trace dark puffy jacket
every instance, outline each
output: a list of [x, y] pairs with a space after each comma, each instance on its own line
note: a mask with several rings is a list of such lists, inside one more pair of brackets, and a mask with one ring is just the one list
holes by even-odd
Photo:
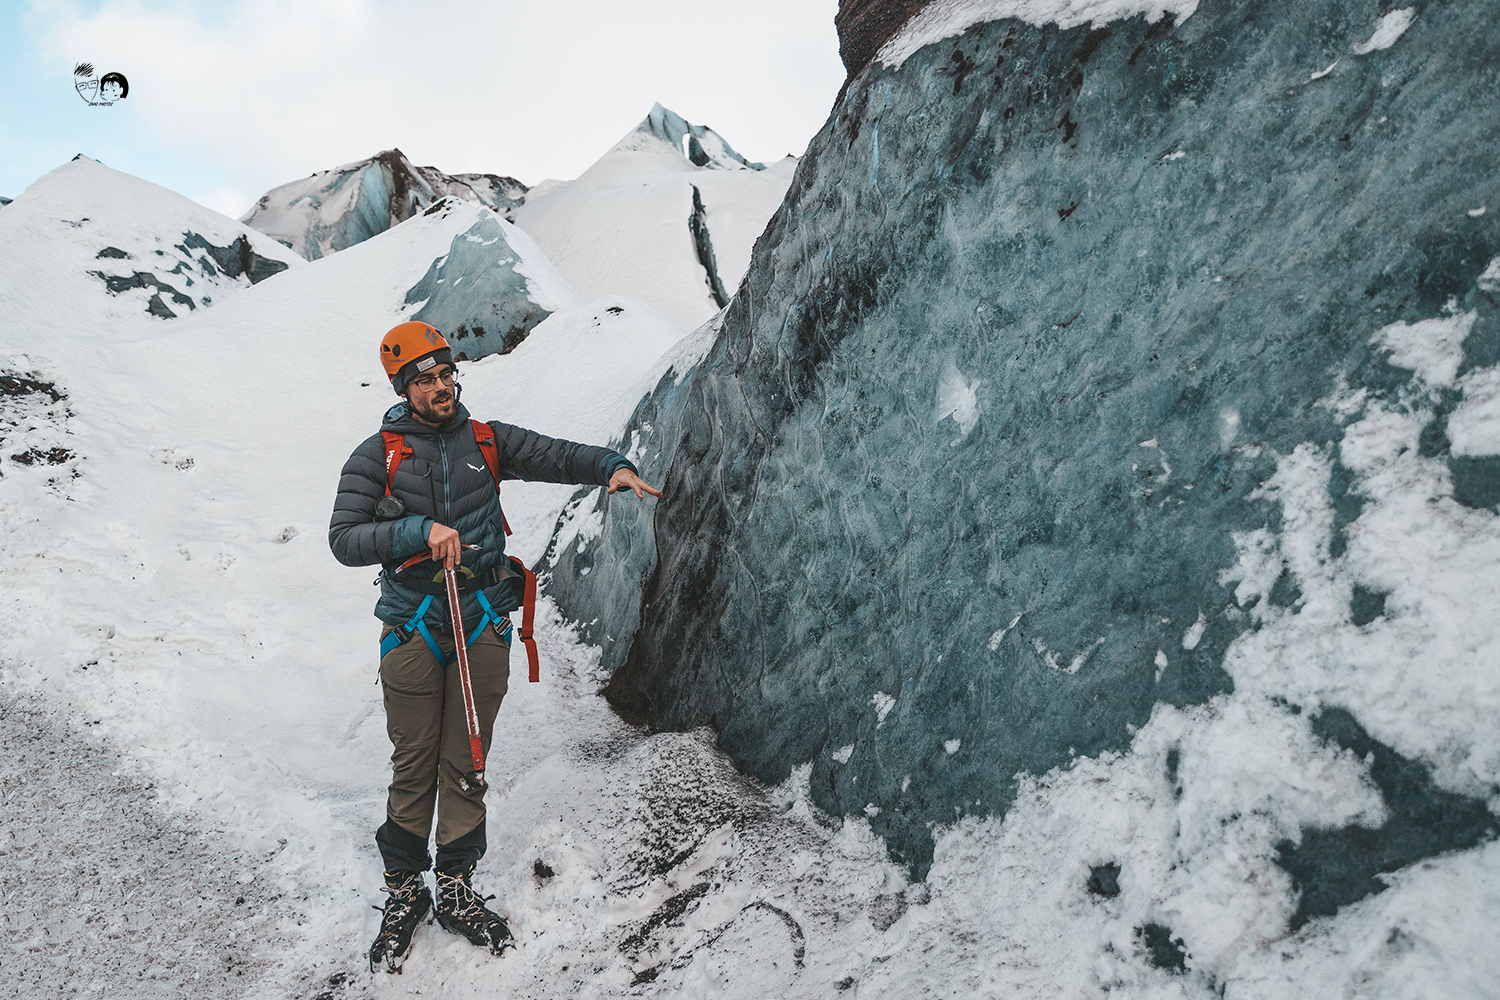
[[[479, 576], [496, 569], [498, 578], [483, 593], [501, 615], [519, 606], [518, 589], [511, 582], [512, 573], [506, 560], [500, 500], [490, 471], [475, 440], [467, 409], [460, 403], [454, 417], [437, 429], [410, 417], [404, 401], [386, 412], [381, 430], [402, 434], [411, 453], [399, 463], [391, 492], [405, 504], [405, 517], [381, 523], [375, 519], [375, 505], [386, 494], [385, 441], [379, 432], [359, 444], [343, 467], [329, 531], [329, 543], [335, 557], [347, 566], [384, 565], [375, 616], [389, 625], [405, 625], [429, 590], [437, 593], [425, 617], [430, 627], [449, 628], [448, 603], [442, 593], [440, 567], [425, 561], [397, 575], [394, 568], [427, 548], [426, 536], [434, 521], [459, 531], [462, 543], [479, 545], [478, 550], [465, 550], [462, 566]], [[493, 421], [501, 478], [605, 486], [618, 469], [635, 467], [611, 449], [550, 438], [524, 428]], [[475, 595], [466, 593], [462, 598], [464, 618], [470, 631], [483, 612]]]

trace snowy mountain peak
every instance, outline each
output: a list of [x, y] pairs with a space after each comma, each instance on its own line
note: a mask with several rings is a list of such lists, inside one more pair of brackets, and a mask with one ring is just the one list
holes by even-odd
[[240, 221], [276, 239], [308, 259], [316, 259], [357, 244], [426, 209], [444, 197], [452, 196], [502, 213], [522, 203], [528, 188], [521, 181], [499, 175], [470, 173], [449, 175], [435, 168], [414, 165], [399, 149], [389, 149], [370, 158], [316, 173], [267, 192]]
[[715, 314], [738, 286], [756, 240], [783, 199], [798, 161], [792, 157], [768, 167], [746, 161], [710, 128], [690, 123], [658, 102], [643, 121], [573, 181], [544, 181], [527, 192], [526, 202], [509, 216], [535, 240], [564, 277], [588, 300], [611, 294], [625, 294], [644, 300], [692, 330]]
[[36, 330], [23, 330], [21, 340], [34, 347], [48, 331], [63, 332], [108, 321], [149, 322], [148, 315], [163, 320], [201, 310], [302, 261], [271, 239], [178, 194], [80, 155], [38, 179], [5, 210], [0, 222], [0, 310], [40, 297], [49, 301], [49, 316]]
[[615, 150], [646, 148], [639, 141], [639, 136], [650, 136], [665, 142], [683, 155], [694, 165], [701, 168], [728, 170], [765, 170], [764, 164], [747, 160], [735, 151], [721, 136], [706, 126], [693, 124], [657, 102], [648, 115], [629, 136], [616, 146]]

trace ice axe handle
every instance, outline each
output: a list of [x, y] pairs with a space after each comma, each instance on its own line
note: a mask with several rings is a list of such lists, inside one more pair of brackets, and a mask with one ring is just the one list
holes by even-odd
[[473, 775], [479, 787], [483, 787], [483, 776], [485, 767], [480, 730], [476, 710], [470, 670], [465, 643], [465, 630], [461, 611], [456, 572], [445, 567], [444, 573], [447, 597], [464, 708], [474, 768]]

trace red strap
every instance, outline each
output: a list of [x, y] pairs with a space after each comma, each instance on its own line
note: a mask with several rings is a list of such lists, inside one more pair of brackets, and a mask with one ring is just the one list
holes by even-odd
[[[519, 635], [527, 653], [529, 668], [528, 680], [532, 683], [540, 682], [539, 652], [534, 637], [534, 623], [537, 592], [537, 580], [534, 573], [515, 557], [509, 557], [512, 568], [521, 574], [524, 581], [522, 606], [523, 612]], [[476, 420], [471, 420], [475, 439], [496, 482], [496, 492], [500, 491], [500, 477], [497, 446], [493, 429], [489, 424]], [[512, 532], [502, 509], [502, 524], [506, 535], [511, 536]]]
[[534, 573], [515, 557], [509, 557], [512, 568], [524, 576], [522, 624], [518, 633], [526, 649], [529, 663], [529, 682], [534, 683], [539, 682], [539, 654], [534, 638], [534, 625], [537, 590], [537, 579]]
[[500, 480], [498, 458], [498, 451], [493, 428], [487, 423], [471, 419], [471, 423], [475, 439], [495, 480], [498, 490]]
[[[498, 457], [498, 450], [493, 429], [489, 424], [471, 418], [473, 433], [477, 444], [496, 483], [496, 491], [500, 491], [500, 479]], [[513, 534], [502, 508], [502, 524], [506, 537]]]
[[404, 435], [392, 432], [381, 432], [385, 445], [386, 485], [385, 495], [391, 496], [395, 473], [405, 455], [413, 453], [405, 444]]

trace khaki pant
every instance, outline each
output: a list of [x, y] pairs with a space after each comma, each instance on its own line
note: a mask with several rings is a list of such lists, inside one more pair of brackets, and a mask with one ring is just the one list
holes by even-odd
[[[415, 634], [380, 660], [380, 672], [388, 732], [393, 748], [387, 813], [390, 821], [424, 841], [431, 835], [434, 810], [437, 815], [437, 844], [449, 844], [475, 829], [484, 819], [483, 788], [461, 789], [459, 779], [473, 770], [458, 664], [440, 665], [419, 633]], [[496, 715], [508, 688], [510, 645], [500, 639], [491, 623], [468, 648], [471, 682], [484, 752], [488, 755]], [[445, 654], [453, 654], [453, 643], [448, 635], [432, 632]], [[393, 630], [386, 625], [382, 639]]]

